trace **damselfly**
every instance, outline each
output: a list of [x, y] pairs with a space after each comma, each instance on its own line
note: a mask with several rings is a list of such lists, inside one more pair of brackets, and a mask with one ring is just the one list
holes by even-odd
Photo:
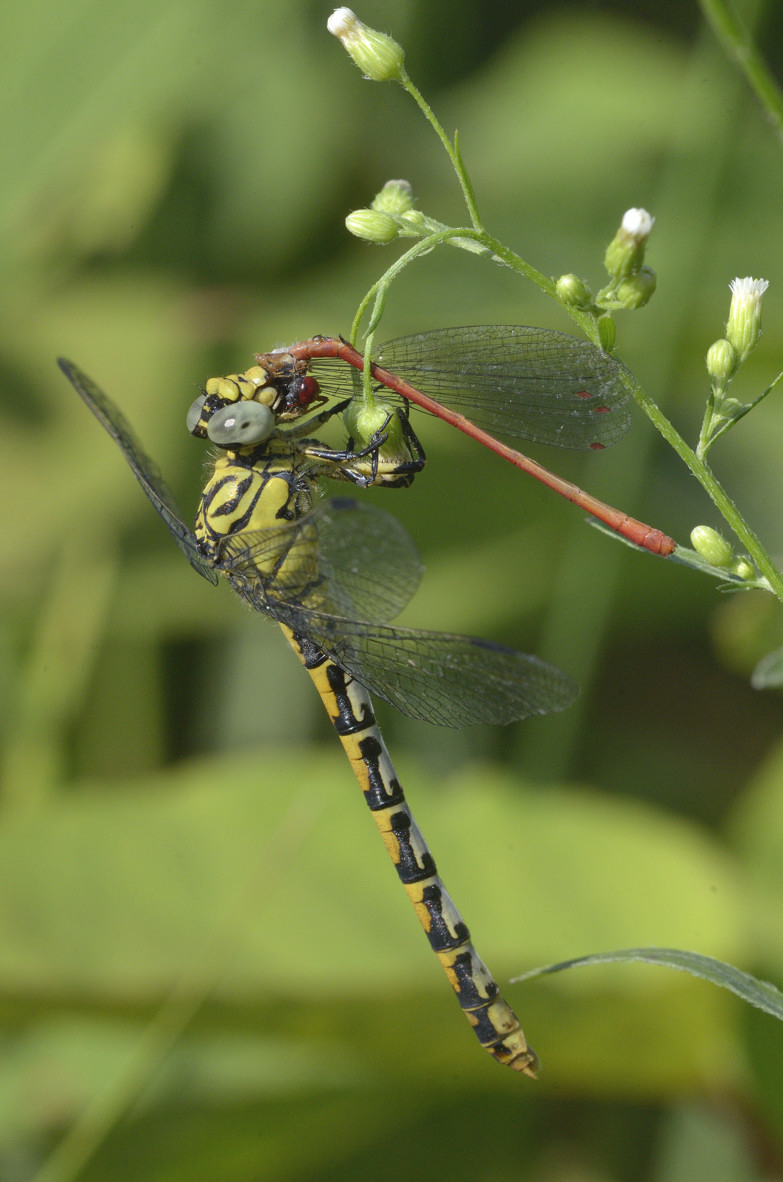
[[317, 503], [317, 477], [326, 475], [351, 479], [356, 464], [379, 451], [387, 436], [382, 432], [359, 452], [331, 450], [305, 433], [345, 409], [342, 402], [298, 423], [291, 423], [318, 402], [318, 394], [305, 375], [292, 376], [288, 360], [276, 353], [270, 372], [261, 367], [210, 382], [187, 415], [190, 432], [208, 438], [221, 449], [201, 498], [194, 530], [189, 529], [159, 473], [115, 404], [74, 364], [60, 360], [62, 371], [122, 450], [136, 478], [193, 567], [213, 584], [222, 573], [237, 593], [259, 612], [277, 622], [312, 678], [349, 759], [399, 876], [476, 1036], [497, 1061], [533, 1076], [537, 1062], [517, 1019], [472, 944], [468, 928], [445, 889], [425, 841], [415, 823], [374, 718], [370, 690], [410, 716], [449, 726], [505, 722], [564, 709], [577, 693], [570, 677], [531, 656], [475, 638], [395, 627], [390, 622], [414, 594], [421, 571], [412, 541], [392, 516], [341, 498]]
[[[665, 534], [604, 503], [496, 438], [523, 439], [565, 448], [601, 450], [622, 438], [630, 426], [629, 392], [623, 382], [623, 364], [589, 343], [559, 332], [534, 327], [493, 325], [443, 329], [397, 338], [377, 348], [370, 371], [376, 383], [451, 424], [592, 515], [635, 544], [665, 557], [674, 551], [676, 543]], [[326, 394], [342, 397], [359, 392], [364, 357], [343, 339], [317, 336], [282, 350], [299, 364], [298, 374], [309, 374]], [[256, 355], [261, 366], [275, 365], [276, 352]]]

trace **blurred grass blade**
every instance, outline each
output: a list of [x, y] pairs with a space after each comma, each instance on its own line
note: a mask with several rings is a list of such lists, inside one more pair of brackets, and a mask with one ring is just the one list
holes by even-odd
[[783, 994], [771, 983], [761, 981], [724, 962], [694, 952], [665, 948], [639, 948], [594, 954], [535, 969], [512, 979], [512, 983], [518, 983], [571, 968], [597, 964], [638, 962], [658, 965], [686, 972], [732, 992], [748, 1003], [783, 1021]]

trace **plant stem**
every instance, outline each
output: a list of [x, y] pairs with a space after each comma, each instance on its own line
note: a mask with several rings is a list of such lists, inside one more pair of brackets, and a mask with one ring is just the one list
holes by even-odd
[[[756, 534], [751, 528], [703, 458], [689, 447], [654, 401], [643, 389], [629, 371], [623, 367], [621, 380], [654, 425], [699, 481], [730, 527], [746, 548], [749, 555], [779, 600], [783, 603], [783, 577]], [[419, 241], [395, 262], [366, 294], [360, 305], [352, 327], [352, 343], [355, 338], [361, 318], [373, 298], [379, 297], [372, 319], [371, 332], [378, 324], [379, 310], [392, 279], [416, 258], [440, 244], [463, 238], [479, 243], [498, 261], [526, 277], [544, 293], [557, 300], [597, 347], [601, 347], [596, 317], [591, 311], [564, 304], [559, 299], [554, 282], [484, 230], [461, 227], [441, 230]]]
[[627, 368], [623, 371], [622, 380], [638, 404], [645, 412], [650, 420], [698, 480], [730, 527], [746, 548], [749, 555], [759, 570], [767, 580], [771, 589], [779, 600], [783, 603], [783, 574], [775, 565], [757, 535], [748, 524], [733, 501], [728, 495], [710, 468], [685, 442], [651, 397], [644, 391]]
[[400, 82], [417, 104], [435, 131], [448, 154], [459, 181], [473, 227], [477, 230], [482, 230], [482, 225], [473, 188], [461, 157], [455, 136], [455, 144], [452, 143], [431, 108], [403, 68]]

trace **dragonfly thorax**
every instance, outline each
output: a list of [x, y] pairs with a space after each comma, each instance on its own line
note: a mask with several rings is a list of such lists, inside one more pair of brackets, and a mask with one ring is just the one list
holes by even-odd
[[256, 450], [264, 453], [245, 456], [232, 452], [218, 459], [201, 497], [195, 525], [195, 532], [200, 548], [207, 558], [218, 562], [225, 540], [240, 533], [256, 533], [298, 519], [312, 507], [316, 498], [316, 478], [291, 463], [286, 440], [280, 439], [271, 442], [279, 445]]

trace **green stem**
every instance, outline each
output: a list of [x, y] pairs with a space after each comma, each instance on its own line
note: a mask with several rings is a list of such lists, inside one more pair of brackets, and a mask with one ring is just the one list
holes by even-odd
[[622, 380], [649, 419], [696, 477], [728, 524], [745, 547], [750, 557], [767, 580], [771, 589], [779, 600], [783, 603], [783, 574], [775, 565], [759, 538], [745, 520], [710, 468], [685, 442], [651, 397], [645, 392], [628, 370], [624, 370]]
[[[688, 446], [654, 401], [642, 388], [628, 370], [622, 369], [622, 379], [626, 387], [654, 425], [699, 481], [730, 527], [739, 539], [777, 597], [783, 602], [783, 576], [756, 535], [702, 457]], [[385, 294], [393, 278], [416, 258], [440, 244], [462, 238], [479, 243], [498, 261], [522, 275], [537, 286], [542, 292], [558, 301], [594, 344], [601, 348], [597, 319], [591, 311], [564, 304], [559, 299], [554, 281], [545, 276], [495, 238], [481, 229], [451, 228], [432, 234], [418, 242], [396, 261], [366, 294], [359, 307], [352, 329], [354, 342], [360, 320], [371, 300], [376, 299], [376, 307], [372, 320], [371, 330], [376, 327]]]
[[450, 159], [459, 180], [473, 228], [481, 232], [482, 225], [473, 188], [461, 157], [456, 139], [453, 145], [431, 108], [403, 68], [401, 72], [400, 82], [417, 104], [438, 136]]
[[[482, 231], [477, 231], [470, 228], [444, 228], [421, 239], [400, 256], [366, 292], [359, 304], [352, 323], [349, 339], [352, 344], [356, 344], [361, 322], [370, 304], [375, 301], [369, 331], [374, 331], [380, 319], [386, 294], [393, 279], [406, 267], [417, 258], [429, 252], [442, 243], [448, 243], [460, 238], [466, 238], [484, 244], [488, 236]], [[494, 248], [488, 247], [488, 252], [494, 254]]]
[[[719, 415], [712, 415], [710, 422], [710, 426], [703, 443], [701, 438], [697, 454], [702, 458], [713, 444], [750, 412], [770, 393], [783, 381], [783, 372], [781, 372], [765, 390], [749, 403], [742, 405], [729, 416], [724, 418], [721, 424], [715, 429], [715, 419], [721, 420]], [[704, 427], [702, 433], [703, 437], [705, 433]]]

